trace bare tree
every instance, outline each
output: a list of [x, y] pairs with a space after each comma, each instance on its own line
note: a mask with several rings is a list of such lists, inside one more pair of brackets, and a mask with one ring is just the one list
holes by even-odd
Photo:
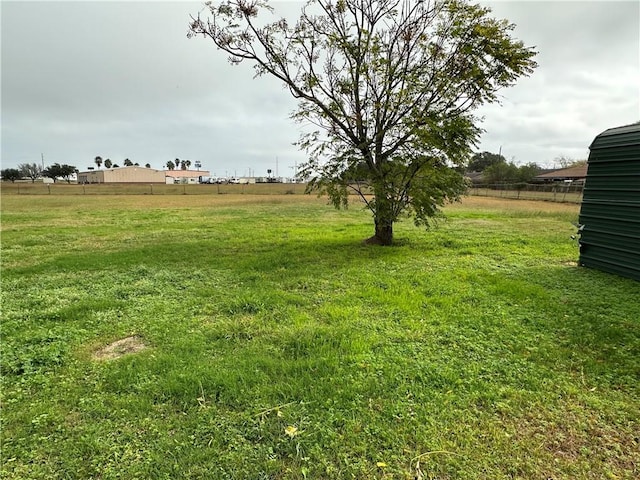
[[570, 168], [570, 167], [586, 165], [587, 161], [583, 159], [581, 160], [577, 160], [570, 157], [563, 155], [554, 158], [554, 165], [558, 165], [562, 168]]
[[33, 184], [35, 181], [42, 176], [43, 168], [39, 164], [35, 163], [27, 163], [23, 164], [19, 164], [18, 169], [24, 177], [30, 178]]

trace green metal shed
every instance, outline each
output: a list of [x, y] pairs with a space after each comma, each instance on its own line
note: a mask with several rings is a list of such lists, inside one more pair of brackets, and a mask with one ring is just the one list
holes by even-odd
[[580, 227], [580, 265], [593, 268], [631, 278], [640, 281], [640, 123], [607, 129], [595, 138], [591, 145], [582, 203], [579, 219]]

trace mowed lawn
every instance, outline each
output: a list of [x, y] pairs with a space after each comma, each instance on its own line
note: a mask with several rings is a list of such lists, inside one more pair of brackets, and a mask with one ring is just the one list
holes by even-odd
[[397, 247], [370, 247], [360, 241], [372, 234], [372, 219], [358, 206], [335, 212], [324, 199], [303, 195], [49, 196], [3, 195], [2, 206], [1, 478], [11, 479], [571, 479], [636, 479], [640, 468], [640, 283], [580, 267], [574, 235], [579, 206], [473, 197], [447, 208], [448, 220], [430, 231], [415, 228], [409, 220], [396, 225]]

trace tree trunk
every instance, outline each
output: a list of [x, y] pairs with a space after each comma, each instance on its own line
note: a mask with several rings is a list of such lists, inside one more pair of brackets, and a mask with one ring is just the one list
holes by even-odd
[[392, 244], [393, 238], [393, 227], [394, 219], [392, 207], [392, 203], [388, 198], [386, 189], [383, 181], [379, 181], [374, 187], [374, 193], [375, 197], [373, 210], [375, 226], [375, 235], [365, 240], [365, 244], [388, 246]]
[[393, 222], [384, 220], [375, 219], [375, 235], [365, 240], [365, 243], [371, 245], [377, 245], [388, 246], [392, 244], [393, 240]]

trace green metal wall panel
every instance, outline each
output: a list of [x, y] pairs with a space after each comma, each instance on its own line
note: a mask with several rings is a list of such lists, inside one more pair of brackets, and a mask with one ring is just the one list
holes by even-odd
[[579, 222], [581, 226], [579, 263], [584, 266], [635, 279], [640, 281], [640, 123], [607, 130], [596, 137], [590, 147], [590, 153]]
[[589, 180], [589, 188], [596, 190], [610, 189], [619, 190], [627, 190], [636, 191], [640, 190], [640, 186], [638, 184], [638, 179], [635, 177], [628, 174], [621, 175], [590, 175]]

